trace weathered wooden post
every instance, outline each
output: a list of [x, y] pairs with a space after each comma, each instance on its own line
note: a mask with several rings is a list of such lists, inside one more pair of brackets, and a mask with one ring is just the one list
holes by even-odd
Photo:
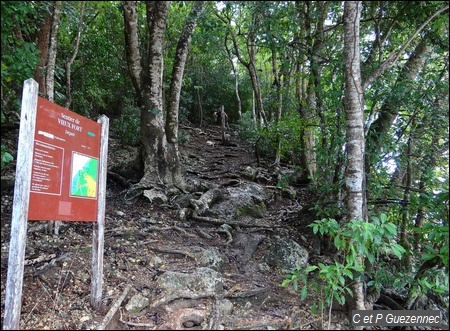
[[98, 190], [98, 204], [97, 221], [94, 225], [93, 236], [92, 263], [92, 276], [91, 299], [91, 304], [94, 309], [98, 310], [101, 306], [103, 278], [103, 261], [104, 239], [105, 215], [106, 186], [107, 178], [107, 166], [108, 144], [108, 139], [102, 139], [109, 136], [109, 119], [103, 115], [96, 121], [102, 125], [101, 131], [100, 162], [99, 167]]
[[18, 330], [20, 319], [24, 265], [29, 199], [29, 195], [31, 184], [32, 163], [30, 161], [30, 157], [33, 153], [37, 103], [38, 103], [38, 83], [32, 79], [29, 79], [24, 82], [18, 145], [18, 152], [17, 156], [13, 204], [11, 227], [11, 234], [8, 263], [7, 276], [7, 284], [5, 294], [5, 305], [3, 330]]

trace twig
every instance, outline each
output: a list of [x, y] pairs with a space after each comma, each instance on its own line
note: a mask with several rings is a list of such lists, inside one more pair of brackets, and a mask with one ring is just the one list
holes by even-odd
[[110, 309], [104, 318], [102, 322], [97, 328], [97, 330], [105, 330], [106, 325], [108, 325], [108, 324], [119, 308], [121, 304], [127, 295], [131, 287], [131, 285], [130, 284], [125, 287], [125, 288], [122, 294], [111, 307]]
[[317, 322], [321, 322], [321, 318], [320, 318], [313, 320], [303, 324], [299, 326], [300, 331], [301, 330], [308, 326], [312, 324], [315, 324]]
[[119, 321], [124, 324], [132, 326], [143, 327], [151, 328], [151, 330], [154, 330], [156, 326], [155, 326], [154, 322], [153, 324], [147, 323], [136, 323], [124, 321], [122, 318], [122, 309], [119, 309], [120, 315]]
[[196, 260], [196, 257], [188, 252], [183, 251], [179, 250], [166, 249], [157, 247], [151, 247], [150, 249], [161, 253], [176, 254], [184, 255], [185, 256], [193, 259]]

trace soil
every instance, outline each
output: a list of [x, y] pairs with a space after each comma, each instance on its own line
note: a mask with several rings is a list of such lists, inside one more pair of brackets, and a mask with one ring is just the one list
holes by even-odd
[[[169, 204], [153, 204], [143, 196], [131, 205], [124, 202], [124, 186], [110, 178], [107, 183], [102, 305], [99, 310], [93, 310], [90, 301], [93, 222], [63, 222], [56, 235], [53, 222], [29, 221], [28, 226], [20, 322], [20, 329], [77, 330], [98, 329], [100, 325], [109, 330], [140, 330], [167, 329], [176, 311], [185, 311], [193, 308], [205, 311], [205, 320], [197, 324], [185, 324], [179, 329], [306, 329], [349, 329], [347, 315], [341, 311], [323, 312], [323, 315], [312, 313], [311, 306], [321, 300], [314, 292], [302, 301], [299, 293], [288, 287], [280, 286], [287, 275], [279, 270], [261, 271], [258, 267], [264, 253], [278, 238], [289, 236], [309, 249], [312, 244], [306, 241], [298, 217], [299, 210], [312, 199], [305, 186], [294, 186], [296, 197], [280, 196], [269, 204], [263, 222], [274, 227], [266, 230], [247, 228], [241, 231], [260, 231], [266, 237], [246, 265], [230, 258], [220, 271], [226, 283], [227, 297], [234, 307], [228, 316], [218, 316], [213, 312], [218, 299], [213, 296], [174, 300], [153, 308], [149, 306], [138, 313], [128, 313], [123, 307], [134, 294], [141, 293], [152, 302], [163, 295], [155, 280], [166, 271], [188, 272], [196, 267], [196, 262], [188, 254], [190, 247], [215, 248], [224, 255], [228, 253], [227, 235], [216, 231], [218, 226], [188, 219], [182, 222], [177, 215], [177, 209]], [[221, 187], [245, 184], [251, 180], [241, 175], [246, 166], [258, 167], [253, 148], [231, 131], [228, 143], [222, 144], [220, 126], [211, 126], [199, 128], [189, 125], [181, 128], [190, 137], [181, 148], [187, 177], [216, 184]], [[5, 294], [13, 200], [13, 189], [2, 189], [1, 203], [1, 317], [3, 322], [5, 306]], [[115, 163], [116, 151], [124, 147], [116, 139], [110, 138], [108, 163]], [[110, 320], [104, 318], [123, 294], [127, 294]], [[277, 180], [267, 172], [265, 186], [276, 191]], [[2, 169], [2, 177], [14, 171], [14, 162]], [[268, 169], [272, 160], [261, 160], [260, 169]], [[158, 266], [153, 263], [156, 255], [164, 262]], [[12, 138], [10, 142], [13, 147], [16, 142]]]

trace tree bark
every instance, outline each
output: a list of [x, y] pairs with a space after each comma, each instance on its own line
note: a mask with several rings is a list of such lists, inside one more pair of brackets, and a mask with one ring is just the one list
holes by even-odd
[[296, 69], [299, 75], [297, 80], [296, 95], [298, 106], [298, 111], [304, 124], [300, 129], [301, 145], [301, 165], [304, 169], [301, 175], [306, 181], [313, 180], [316, 176], [317, 168], [316, 145], [316, 128], [318, 124], [318, 115], [321, 111], [318, 93], [320, 86], [320, 78], [323, 64], [318, 60], [321, 53], [323, 53], [323, 46], [327, 44], [324, 32], [324, 26], [330, 4], [329, 2], [318, 2], [313, 5], [308, 2], [302, 3], [297, 1], [295, 5], [297, 14], [298, 28], [295, 39], [303, 41], [306, 45], [291, 44], [298, 48], [298, 58], [296, 62]]
[[185, 24], [182, 34], [178, 41], [172, 74], [172, 78], [169, 93], [169, 102], [167, 110], [166, 129], [167, 139], [169, 143], [174, 145], [174, 147], [178, 155], [178, 122], [179, 106], [184, 70], [187, 56], [189, 51], [189, 47], [192, 37], [192, 35], [196, 27], [198, 18], [204, 10], [205, 2], [203, 1], [196, 1], [193, 6]]
[[[362, 7], [362, 1], [346, 1], [344, 5], [344, 45], [345, 79], [346, 84], [345, 91], [346, 135], [346, 141], [347, 161], [345, 175], [345, 179], [347, 194], [347, 221], [361, 219], [366, 220], [365, 210], [364, 185], [365, 178], [364, 167], [364, 153], [365, 149], [364, 142], [364, 114], [363, 91], [361, 80], [359, 39], [360, 29], [360, 18]], [[359, 278], [355, 278], [351, 284], [351, 288], [353, 293], [353, 299], [348, 303], [350, 308], [349, 313], [353, 310], [365, 310], [365, 303], [362, 283]], [[357, 257], [361, 266], [361, 257]]]
[[275, 120], [277, 128], [276, 136], [277, 144], [276, 153], [275, 158], [274, 165], [279, 166], [281, 159], [281, 141], [279, 129], [279, 123], [281, 119], [282, 111], [282, 101], [283, 103], [282, 94], [281, 77], [280, 73], [278, 69], [277, 58], [277, 52], [274, 46], [272, 49], [272, 69], [274, 77], [274, 86], [276, 90], [277, 101], [276, 106], [276, 115]]
[[143, 73], [143, 85], [141, 91], [138, 91], [140, 96], [139, 105], [141, 109], [141, 131], [142, 155], [144, 162], [144, 175], [140, 182], [144, 184], [153, 183], [170, 184], [174, 183], [175, 179], [169, 169], [176, 169], [178, 160], [176, 156], [176, 149], [168, 144], [165, 130], [163, 108], [163, 70], [164, 66], [163, 57], [163, 44], [169, 10], [170, 6], [170, 2], [152, 1], [154, 2], [146, 2], [147, 16], [147, 24], [149, 33], [148, 46], [148, 55], [146, 63], [148, 71]]
[[180, 167], [180, 163], [178, 151], [178, 117], [180, 96], [183, 74], [192, 34], [195, 29], [197, 20], [204, 8], [204, 2], [195, 2], [189, 15], [177, 45], [176, 54], [172, 75], [166, 118], [164, 120], [163, 93], [163, 71], [164, 67], [163, 44], [171, 2], [163, 1], [153, 1], [145, 2], [148, 34], [147, 47], [146, 53], [148, 54], [145, 60], [141, 59], [138, 23], [137, 6], [136, 1], [125, 1], [123, 6], [127, 60], [129, 71], [137, 96], [137, 101], [140, 108], [141, 122], [140, 132], [141, 148], [141, 154], [144, 171], [140, 182], [128, 191], [129, 195], [134, 198], [142, 193], [145, 188], [156, 186], [176, 186], [183, 189], [186, 185]]
[[[385, 137], [398, 115], [398, 110], [399, 108], [395, 100], [401, 101], [401, 97], [396, 99], [390, 98], [385, 101], [380, 108], [380, 112], [378, 118], [370, 126], [368, 133], [368, 152], [366, 155], [366, 168], [369, 173], [370, 171], [370, 167], [375, 163], [371, 158], [372, 153], [380, 149]], [[397, 84], [404, 84], [406, 81], [415, 79], [423, 67], [426, 61], [426, 55], [430, 48], [426, 46], [426, 40], [422, 40], [416, 47], [414, 51], [408, 59], [401, 72], [397, 80]]]
[[46, 75], [46, 87], [47, 99], [52, 102], [54, 101], [54, 75], [56, 62], [57, 48], [57, 37], [59, 28], [61, 9], [62, 5], [62, 1], [55, 1], [53, 12], [52, 23], [51, 28], [50, 43], [49, 47], [47, 68]]
[[68, 108], [70, 107], [72, 99], [71, 92], [71, 66], [75, 59], [77, 55], [81, 38], [82, 29], [84, 12], [86, 4], [85, 1], [82, 1], [82, 5], [78, 22], [77, 34], [76, 38], [74, 42], [74, 50], [70, 59], [67, 61], [66, 66], [66, 102], [65, 107]]
[[46, 82], [45, 69], [46, 65], [49, 46], [50, 34], [51, 16], [47, 13], [45, 13], [45, 17], [43, 21], [39, 25], [37, 30], [36, 39], [37, 48], [39, 49], [40, 53], [39, 57], [40, 57], [39, 63], [34, 71], [34, 79], [39, 85], [39, 93], [42, 95], [46, 95]]
[[229, 60], [232, 66], [233, 73], [235, 81], [235, 91], [237, 103], [238, 111], [238, 121], [240, 121], [242, 116], [242, 103], [240, 98], [239, 89], [239, 84], [238, 69], [231, 52], [227, 44], [227, 38], [225, 38], [225, 47], [228, 57]]

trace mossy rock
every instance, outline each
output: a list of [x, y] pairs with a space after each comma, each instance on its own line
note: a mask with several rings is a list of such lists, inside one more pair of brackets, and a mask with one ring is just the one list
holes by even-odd
[[248, 216], [256, 218], [262, 218], [264, 217], [267, 210], [266, 206], [265, 206], [264, 202], [260, 202], [259, 204], [245, 205], [237, 208], [236, 211], [238, 216]]

